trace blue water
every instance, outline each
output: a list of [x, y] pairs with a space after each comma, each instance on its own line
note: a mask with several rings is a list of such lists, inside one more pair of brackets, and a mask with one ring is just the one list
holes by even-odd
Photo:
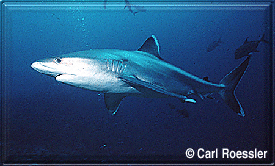
[[[269, 66], [270, 46], [265, 43], [260, 43], [258, 47], [259, 52], [253, 54], [248, 68], [236, 90], [236, 94], [245, 112], [245, 117], [239, 116], [226, 105], [218, 94], [214, 94], [214, 99], [206, 99], [202, 100], [197, 96], [192, 96], [197, 100], [197, 104], [183, 103], [174, 98], [160, 99], [152, 99], [132, 97], [126, 97], [122, 102], [116, 115], [110, 115], [105, 107], [103, 94], [66, 85], [59, 83], [53, 78], [37, 72], [30, 67], [31, 63], [37, 60], [83, 50], [103, 48], [112, 49], [137, 50], [147, 38], [154, 34], [158, 39], [160, 46], [160, 56], [168, 62], [186, 71], [202, 78], [208, 76], [210, 81], [217, 83], [245, 59], [234, 60], [234, 51], [242, 45], [247, 37], [251, 40], [259, 40], [262, 35], [266, 33], [266, 40], [269, 40], [269, 8], [263, 7], [240, 8], [236, 7], [219, 8], [199, 7], [188, 8], [184, 7], [170, 8], [145, 6], [146, 12], [140, 12], [134, 15], [124, 8], [124, 3], [120, 6], [114, 7], [107, 3], [107, 9], [101, 7], [53, 6], [35, 7], [6, 5], [4, 24], [5, 38], [3, 53], [3, 87], [2, 92], [4, 101], [2, 108], [6, 116], [4, 122], [5, 140], [2, 144], [5, 149], [7, 162], [16, 163], [33, 162], [48, 163], [63, 162], [69, 163], [76, 162], [152, 162], [169, 162], [182, 163], [191, 161], [222, 162], [231, 161], [220, 158], [212, 160], [195, 158], [190, 160], [184, 155], [187, 148], [211, 150], [226, 148], [233, 150], [269, 150], [267, 159], [242, 160], [236, 159], [232, 161], [257, 162], [268, 162], [271, 158], [271, 111], [268, 106], [271, 101], [269, 96], [270, 88]], [[206, 51], [209, 44], [221, 38], [222, 44], [210, 52]], [[185, 109], [188, 113], [188, 117], [181, 115], [178, 111]]]

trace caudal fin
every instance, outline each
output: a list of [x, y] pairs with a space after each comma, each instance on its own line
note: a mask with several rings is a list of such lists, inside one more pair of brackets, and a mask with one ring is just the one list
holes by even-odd
[[244, 113], [244, 112], [243, 108], [242, 108], [240, 103], [235, 96], [235, 89], [237, 85], [242, 77], [249, 63], [250, 57], [251, 56], [247, 57], [245, 61], [243, 62], [237, 67], [224, 77], [219, 83], [225, 85], [225, 89], [221, 90], [219, 93], [227, 105], [235, 112], [242, 116], [246, 115]]

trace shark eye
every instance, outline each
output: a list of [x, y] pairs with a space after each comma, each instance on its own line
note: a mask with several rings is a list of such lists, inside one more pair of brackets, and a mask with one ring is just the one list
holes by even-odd
[[61, 59], [60, 58], [56, 58], [53, 60], [57, 63], [61, 63]]

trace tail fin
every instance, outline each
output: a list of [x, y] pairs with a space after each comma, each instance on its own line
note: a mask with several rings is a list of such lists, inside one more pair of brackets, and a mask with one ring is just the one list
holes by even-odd
[[225, 85], [225, 89], [221, 90], [219, 93], [227, 105], [235, 112], [242, 116], [244, 116], [245, 115], [242, 107], [238, 100], [236, 99], [235, 94], [235, 89], [240, 80], [244, 73], [249, 63], [250, 57], [250, 56], [236, 68], [233, 70], [223, 78], [219, 83]]

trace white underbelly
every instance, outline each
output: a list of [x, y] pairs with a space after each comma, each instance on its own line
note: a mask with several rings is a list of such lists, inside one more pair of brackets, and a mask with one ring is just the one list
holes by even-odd
[[98, 73], [100, 74], [86, 75], [72, 75], [64, 74], [56, 77], [57, 81], [77, 87], [79, 87], [87, 89], [92, 91], [108, 93], [139, 93], [136, 89], [130, 86], [126, 83], [124, 82], [120, 79], [116, 77], [112, 74], [102, 73]]

